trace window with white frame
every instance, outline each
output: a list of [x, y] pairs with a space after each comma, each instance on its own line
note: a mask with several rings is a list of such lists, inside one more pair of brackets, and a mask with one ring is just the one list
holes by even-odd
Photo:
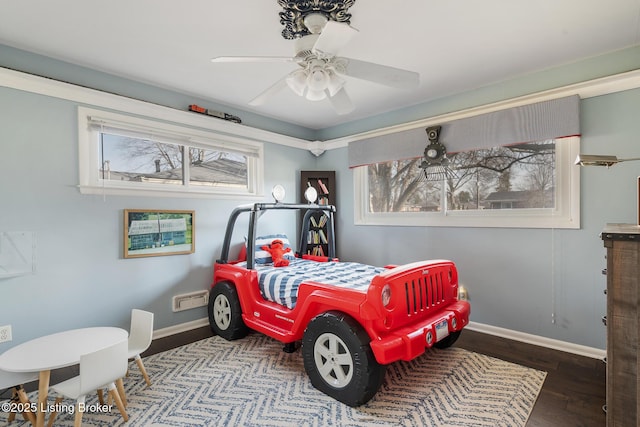
[[422, 159], [396, 160], [359, 167], [354, 170], [356, 189], [356, 224], [444, 226], [508, 227], [537, 228], [543, 227], [579, 228], [579, 168], [572, 163], [579, 150], [579, 137], [573, 137], [511, 146], [499, 146], [492, 148], [449, 154], [449, 165], [453, 173], [439, 181], [426, 181], [419, 178], [423, 171], [419, 166]]
[[363, 225], [442, 226], [543, 228], [580, 228], [580, 203], [579, 169], [574, 163], [580, 146], [578, 97], [566, 97], [446, 122], [446, 138], [443, 142], [449, 150], [448, 158], [451, 174], [444, 174], [436, 181], [422, 179], [421, 158], [415, 156], [426, 144], [426, 136], [423, 129], [415, 128], [399, 132], [386, 134], [351, 143], [349, 147], [349, 161], [354, 172], [355, 194], [355, 223]]
[[80, 107], [78, 111], [79, 126], [80, 188], [83, 193], [140, 194], [147, 191], [151, 195], [205, 195], [254, 196], [262, 191], [262, 144], [183, 125]]

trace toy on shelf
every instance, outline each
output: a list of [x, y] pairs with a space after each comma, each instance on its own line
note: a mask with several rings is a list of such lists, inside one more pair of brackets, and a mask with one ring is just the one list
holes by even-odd
[[225, 120], [234, 122], [240, 124], [242, 120], [238, 117], [227, 113], [221, 112], [216, 111], [205, 108], [192, 103], [189, 107], [190, 111], [211, 116]]

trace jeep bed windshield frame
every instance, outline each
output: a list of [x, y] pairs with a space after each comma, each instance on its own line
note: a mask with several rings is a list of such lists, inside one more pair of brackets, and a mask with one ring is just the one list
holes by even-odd
[[285, 203], [256, 203], [236, 207], [230, 215], [227, 225], [220, 259], [216, 261], [221, 264], [226, 264], [228, 261], [230, 245], [237, 218], [243, 213], [249, 213], [249, 226], [247, 239], [246, 264], [247, 269], [254, 269], [255, 247], [255, 235], [257, 227], [257, 222], [260, 216], [267, 210], [296, 210], [304, 213], [302, 224], [302, 229], [298, 244], [298, 255], [304, 254], [306, 251], [307, 242], [305, 238], [309, 230], [310, 216], [314, 213], [320, 211], [328, 215], [327, 227], [328, 249], [328, 258], [334, 258], [336, 253], [335, 248], [334, 225], [334, 214], [336, 211], [335, 206], [331, 205], [305, 204]]

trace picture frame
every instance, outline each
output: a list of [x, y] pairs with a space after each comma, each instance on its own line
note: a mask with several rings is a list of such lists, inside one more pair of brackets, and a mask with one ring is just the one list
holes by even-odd
[[195, 210], [172, 210], [124, 209], [124, 233], [123, 238], [124, 258], [133, 258], [195, 253]]

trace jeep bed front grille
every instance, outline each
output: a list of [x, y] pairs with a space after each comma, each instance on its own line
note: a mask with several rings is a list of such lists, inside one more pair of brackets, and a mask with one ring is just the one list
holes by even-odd
[[405, 290], [407, 315], [410, 316], [423, 312], [431, 307], [437, 306], [445, 301], [445, 292], [444, 287], [445, 281], [443, 277], [444, 271], [437, 271], [433, 274], [429, 274], [425, 276], [405, 282], [404, 286]]

